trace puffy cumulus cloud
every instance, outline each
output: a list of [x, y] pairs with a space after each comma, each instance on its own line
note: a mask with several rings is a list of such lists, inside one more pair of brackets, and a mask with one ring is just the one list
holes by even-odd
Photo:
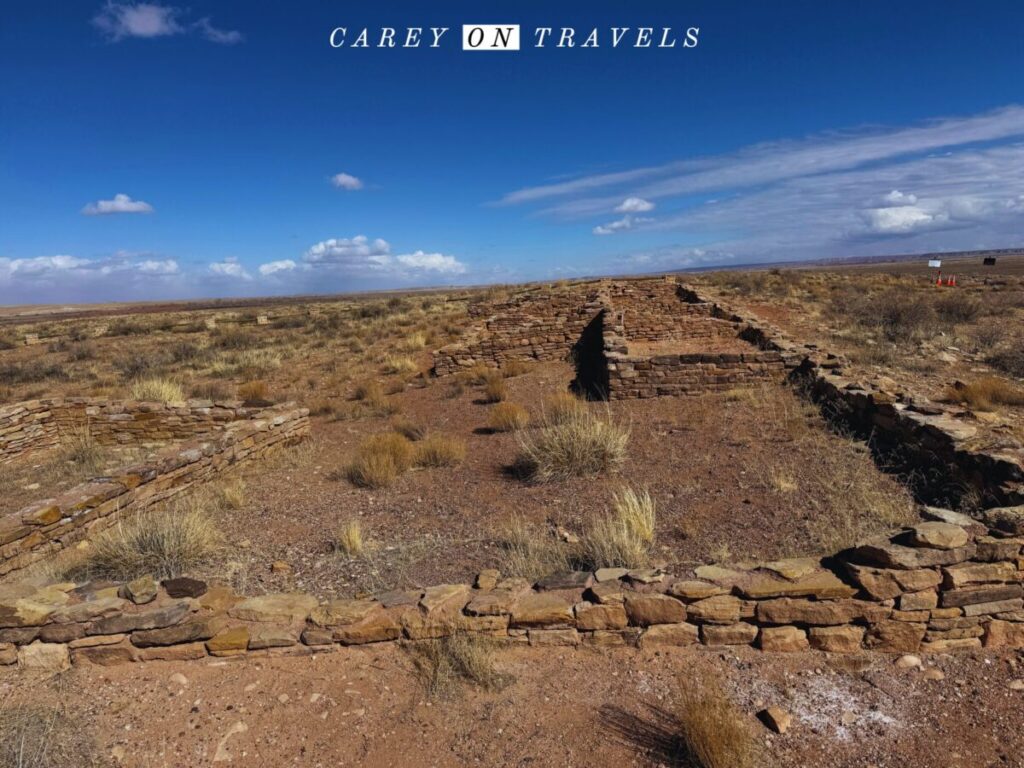
[[261, 276], [268, 276], [278, 273], [293, 272], [298, 266], [296, 262], [290, 259], [278, 260], [262, 264], [257, 268]]
[[331, 177], [331, 184], [337, 188], [353, 191], [362, 189], [364, 185], [361, 179], [347, 173], [338, 173]]
[[240, 42], [244, 38], [240, 32], [220, 29], [214, 26], [209, 18], [205, 17], [190, 23], [186, 22], [187, 11], [177, 7], [151, 3], [116, 2], [109, 0], [91, 21], [112, 43], [128, 38], [152, 39], [190, 33], [197, 34], [214, 43], [230, 45]]
[[114, 214], [146, 214], [153, 213], [154, 209], [149, 203], [139, 200], [134, 200], [126, 194], [118, 193], [110, 200], [99, 200], [82, 207], [81, 214], [91, 216]]
[[655, 208], [655, 204], [649, 201], [639, 197], [628, 197], [620, 204], [614, 208], [615, 212], [624, 213], [638, 213], [649, 212]]
[[902, 205], [898, 206], [869, 209], [863, 211], [863, 215], [871, 230], [876, 233], [885, 234], [902, 234], [948, 221], [948, 217], [943, 214], [933, 214], [916, 205]]
[[445, 274], [464, 274], [467, 267], [452, 256], [439, 253], [426, 253], [420, 249], [413, 253], [395, 256], [395, 261], [403, 267], [408, 269]]
[[16, 259], [0, 258], [0, 275], [7, 279], [12, 280], [19, 277], [32, 278], [46, 277], [55, 274], [65, 274], [91, 265], [90, 260], [67, 255], [55, 255]]
[[250, 281], [252, 277], [236, 257], [226, 257], [223, 261], [210, 263], [208, 266], [208, 270], [211, 274], [221, 278], [228, 278], [234, 280], [239, 280]]
[[611, 235], [621, 231], [633, 229], [637, 225], [651, 222], [655, 220], [648, 217], [636, 217], [628, 214], [620, 219], [597, 226], [592, 230], [594, 235], [604, 236]]
[[912, 194], [906, 194], [898, 190], [893, 190], [883, 196], [882, 201], [883, 205], [889, 205], [893, 206], [906, 205], [908, 206], [916, 204], [918, 199], [916, 195]]
[[329, 267], [339, 273], [355, 277], [378, 277], [405, 280], [429, 273], [454, 275], [466, 273], [466, 266], [453, 256], [439, 253], [431, 253], [421, 250], [406, 254], [392, 255], [390, 243], [380, 238], [371, 240], [362, 234], [351, 238], [334, 238], [319, 242], [308, 249], [304, 256], [305, 263], [313, 268]]

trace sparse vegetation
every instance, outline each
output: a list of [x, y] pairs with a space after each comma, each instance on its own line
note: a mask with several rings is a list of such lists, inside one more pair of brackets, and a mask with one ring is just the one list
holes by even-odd
[[453, 695], [459, 682], [466, 682], [488, 691], [499, 690], [511, 682], [511, 677], [498, 671], [495, 666], [493, 658], [496, 647], [495, 641], [488, 637], [466, 632], [457, 632], [437, 640], [431, 640], [411, 646], [414, 661], [429, 695], [434, 698], [441, 698]]
[[411, 441], [418, 441], [423, 439], [427, 435], [427, 431], [425, 427], [404, 417], [397, 417], [391, 420], [391, 428]]
[[716, 680], [705, 678], [699, 681], [688, 681], [680, 687], [676, 708], [676, 714], [680, 729], [680, 759], [684, 765], [691, 765], [697, 768], [752, 768], [756, 764], [758, 751], [753, 729], [749, 718], [732, 703]]
[[958, 382], [946, 389], [946, 397], [949, 401], [963, 403], [979, 411], [990, 411], [1001, 405], [1014, 406], [1024, 406], [1024, 389], [1013, 385], [1004, 379], [994, 376], [987, 376], [968, 383]]
[[132, 399], [143, 401], [166, 402], [180, 402], [186, 399], [181, 385], [169, 379], [154, 377], [134, 381], [130, 386], [129, 391]]
[[522, 432], [518, 438], [519, 452], [515, 462], [517, 474], [538, 482], [548, 482], [578, 476], [585, 476], [618, 469], [625, 460], [630, 429], [616, 423], [608, 412], [599, 415], [581, 407], [572, 415], [561, 415], [560, 420], [552, 420], [547, 415], [539, 427]]
[[495, 405], [490, 414], [489, 425], [490, 429], [499, 432], [510, 432], [525, 428], [529, 422], [529, 415], [525, 408], [517, 404], [509, 402], [502, 402]]
[[356, 557], [362, 554], [364, 549], [364, 544], [362, 528], [358, 519], [350, 518], [340, 526], [331, 540], [331, 546], [334, 551], [350, 557]]
[[264, 380], [255, 380], [241, 384], [238, 389], [238, 396], [244, 403], [254, 405], [262, 405], [269, 404], [271, 401], [269, 385]]
[[[63, 704], [47, 705], [21, 701], [8, 692], [0, 705], [0, 768], [111, 768], [113, 764], [103, 756], [91, 736], [87, 725], [71, 716]], [[58, 682], [58, 693], [64, 683]]]
[[415, 465], [425, 467], [449, 467], [459, 465], [466, 456], [466, 447], [464, 442], [454, 437], [438, 434], [432, 434], [417, 444], [415, 448]]
[[587, 569], [610, 567], [640, 568], [649, 565], [649, 554], [655, 537], [655, 503], [647, 491], [638, 492], [626, 487], [613, 496], [613, 510], [597, 516], [587, 524], [581, 542], [581, 555]]
[[142, 513], [120, 521], [94, 538], [82, 561], [73, 565], [68, 572], [69, 577], [81, 580], [103, 578], [126, 581], [150, 574], [159, 579], [175, 577], [210, 561], [220, 547], [221, 537], [207, 513], [199, 505], [195, 497], [171, 504], [169, 508]]
[[385, 360], [382, 369], [384, 373], [390, 375], [415, 373], [419, 369], [415, 361], [408, 357], [389, 355]]
[[558, 424], [574, 420], [586, 411], [586, 404], [571, 393], [564, 392], [548, 397], [543, 403], [543, 417], [546, 424]]
[[487, 403], [497, 403], [506, 399], [507, 395], [507, 387], [504, 379], [499, 372], [491, 370], [484, 378], [483, 383], [483, 401]]
[[346, 474], [350, 482], [357, 486], [371, 488], [382, 488], [390, 485], [412, 466], [416, 452], [413, 444], [405, 436], [392, 432], [369, 436], [358, 447], [354, 461], [349, 465]]
[[554, 572], [572, 570], [573, 562], [572, 554], [566, 546], [547, 531], [539, 530], [520, 516], [512, 518], [499, 535], [498, 542], [501, 552], [500, 568], [502, 573], [534, 580]]

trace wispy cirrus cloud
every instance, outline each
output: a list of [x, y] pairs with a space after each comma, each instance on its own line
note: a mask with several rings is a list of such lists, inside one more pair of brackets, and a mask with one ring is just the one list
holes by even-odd
[[[681, 254], [698, 245], [711, 254], [726, 253], [749, 260], [884, 253], [893, 250], [998, 247], [1018, 241], [1024, 214], [1024, 107], [1015, 105], [978, 115], [934, 120], [909, 126], [841, 131], [795, 140], [757, 144], [729, 153], [521, 189], [503, 196], [501, 204], [538, 206], [541, 213], [567, 223], [617, 212], [625, 216], [593, 226], [593, 234], [685, 232], [689, 243], [669, 244], [664, 247]], [[659, 216], [636, 216], [645, 203], [659, 208]]]
[[231, 45], [243, 41], [243, 36], [240, 31], [218, 29], [207, 16], [191, 22], [187, 21], [188, 11], [177, 7], [147, 2], [137, 3], [109, 0], [93, 18], [92, 24], [114, 43], [129, 38], [151, 39], [192, 33], [218, 44]]
[[153, 213], [154, 209], [149, 203], [138, 200], [134, 200], [126, 194], [119, 193], [109, 200], [99, 200], [82, 207], [81, 214], [91, 216], [117, 214], [146, 214]]

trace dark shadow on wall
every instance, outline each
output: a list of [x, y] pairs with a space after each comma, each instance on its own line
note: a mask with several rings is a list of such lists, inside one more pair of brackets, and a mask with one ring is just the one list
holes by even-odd
[[576, 377], [570, 386], [574, 393], [589, 400], [607, 400], [609, 389], [609, 377], [604, 346], [604, 313], [600, 312], [590, 321], [571, 350], [570, 357], [576, 369]]

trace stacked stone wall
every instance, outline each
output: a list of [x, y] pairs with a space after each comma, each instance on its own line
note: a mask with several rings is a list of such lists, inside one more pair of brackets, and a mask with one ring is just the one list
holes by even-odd
[[222, 429], [231, 422], [252, 418], [261, 408], [247, 407], [237, 401], [215, 403], [211, 401], [195, 400], [175, 404], [135, 401], [113, 401], [95, 398], [54, 398], [25, 401], [0, 407], [0, 465], [30, 453], [56, 447], [64, 437], [86, 431], [94, 442], [105, 445], [178, 441]]
[[0, 587], [0, 663], [39, 669], [63, 669], [73, 663], [106, 664], [215, 657], [321, 653], [348, 646], [387, 642], [429, 640], [460, 633], [476, 633], [509, 643], [536, 646], [636, 646], [643, 649], [670, 646], [753, 646], [772, 653], [793, 651], [923, 653], [1024, 647], [1024, 517], [1009, 515], [1014, 524], [989, 529], [970, 521], [946, 522], [958, 516], [945, 510], [928, 510], [934, 520], [824, 559], [802, 558], [742, 567], [702, 566], [677, 578], [656, 570], [605, 569], [551, 574], [535, 583], [482, 571], [474, 585], [452, 584], [380, 594], [372, 598], [322, 601], [301, 592], [245, 597], [195, 579], [177, 578], [158, 584], [149, 576], [121, 585], [23, 584]]
[[132, 466], [122, 467], [109, 475], [94, 478], [52, 498], [34, 503], [14, 513], [0, 517], [0, 577], [54, 555], [96, 531], [111, 525], [121, 518], [178, 495], [192, 487], [234, 467], [260, 458], [282, 447], [299, 441], [309, 433], [308, 410], [289, 404], [256, 411], [240, 408], [233, 411], [239, 419], [217, 424], [218, 429], [200, 437], [159, 450], [154, 459]]

